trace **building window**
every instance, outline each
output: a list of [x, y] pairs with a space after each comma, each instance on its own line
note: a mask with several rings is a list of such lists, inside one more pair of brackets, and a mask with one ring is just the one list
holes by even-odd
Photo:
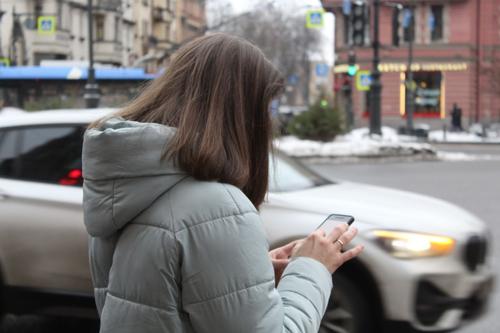
[[121, 38], [120, 21], [120, 17], [116, 16], [115, 15], [114, 28], [114, 32], [115, 42], [119, 42]]
[[343, 24], [344, 22], [343, 30], [344, 46], [346, 46], [350, 44], [350, 16], [346, 15], [344, 15], [343, 18]]
[[102, 41], [104, 40], [105, 30], [105, 16], [100, 14], [95, 16], [96, 31], [95, 33], [96, 41]]
[[399, 9], [395, 9], [393, 10], [392, 21], [392, 45], [395, 46], [399, 46], [400, 40], [400, 33], [399, 29], [400, 25], [400, 11]]
[[42, 3], [40, 0], [36, 0], [34, 4], [34, 9], [35, 23], [38, 29], [38, 19], [41, 15], [42, 17], [42, 9], [43, 11]]
[[56, 27], [58, 27], [58, 29], [62, 29], [63, 27], [63, 2], [62, 0], [58, 0], [57, 3], [57, 12]]
[[415, 116], [432, 117], [439, 117], [441, 109], [441, 84], [442, 76], [441, 72], [416, 72], [413, 77], [416, 88], [414, 98], [414, 112]]
[[431, 40], [434, 41], [439, 41], [443, 39], [443, 5], [431, 5], [430, 8], [429, 25], [431, 33]]
[[415, 41], [415, 8], [411, 7], [405, 7], [402, 12], [403, 18], [402, 17], [403, 33], [403, 41], [409, 43], [410, 41], [413, 42]]

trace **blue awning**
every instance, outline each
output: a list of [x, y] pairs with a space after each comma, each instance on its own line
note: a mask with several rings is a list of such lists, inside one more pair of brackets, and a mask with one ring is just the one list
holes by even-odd
[[[52, 67], [30, 66], [14, 66], [12, 67], [0, 67], [0, 80], [86, 80], [88, 72], [87, 68], [81, 67]], [[153, 79], [158, 75], [145, 73], [143, 68], [96, 68], [96, 80], [149, 80]]]

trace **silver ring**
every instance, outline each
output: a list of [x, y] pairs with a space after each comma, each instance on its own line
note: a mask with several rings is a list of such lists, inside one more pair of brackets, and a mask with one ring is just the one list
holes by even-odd
[[341, 246], [342, 247], [345, 245], [344, 242], [343, 242], [339, 239], [338, 239], [334, 242], [338, 242]]

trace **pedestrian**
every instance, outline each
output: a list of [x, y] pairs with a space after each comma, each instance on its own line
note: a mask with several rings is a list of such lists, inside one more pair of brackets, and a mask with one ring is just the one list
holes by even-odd
[[461, 131], [463, 130], [462, 125], [462, 119], [461, 121], [462, 115], [462, 109], [458, 107], [457, 103], [453, 103], [453, 107], [451, 111], [451, 119], [452, 131]]
[[317, 332], [332, 289], [332, 273], [346, 261], [363, 251], [360, 245], [344, 252], [341, 248], [355, 237], [357, 230], [343, 223], [328, 234], [318, 229], [304, 239], [293, 242], [270, 252], [258, 211], [268, 189], [268, 168], [272, 129], [269, 105], [283, 90], [284, 81], [279, 73], [257, 47], [242, 39], [230, 35], [217, 33], [195, 39], [178, 50], [166, 71], [124, 109], [91, 125], [85, 134], [83, 152], [84, 194], [84, 220], [90, 239], [90, 263], [102, 333], [157, 332], [208, 332], [226, 333]]

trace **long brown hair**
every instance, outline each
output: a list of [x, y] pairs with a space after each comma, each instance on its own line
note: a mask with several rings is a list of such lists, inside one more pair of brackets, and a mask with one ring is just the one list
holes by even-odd
[[241, 189], [257, 208], [263, 202], [268, 186], [268, 167], [272, 133], [271, 117], [268, 110], [272, 99], [279, 95], [283, 87], [283, 80], [277, 69], [270, 63], [256, 46], [241, 38], [221, 33], [217, 33], [198, 38], [188, 43], [177, 51], [165, 72], [158, 78], [137, 98], [117, 114], [125, 119], [142, 122], [153, 122], [177, 128], [176, 134], [168, 145], [164, 157], [171, 158], [183, 169], [197, 179], [204, 180], [214, 180], [235, 185]]

